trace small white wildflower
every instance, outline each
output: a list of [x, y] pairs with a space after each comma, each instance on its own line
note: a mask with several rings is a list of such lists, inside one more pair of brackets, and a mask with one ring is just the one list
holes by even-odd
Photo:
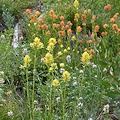
[[4, 75], [4, 72], [2, 71], [0, 71], [0, 75]]
[[79, 73], [82, 74], [83, 74], [83, 70], [80, 70]]
[[38, 108], [34, 108], [34, 111], [39, 111], [40, 110], [39, 106]]
[[82, 100], [83, 98], [84, 97], [80, 97], [79, 100]]
[[107, 68], [105, 68], [104, 67], [103, 72], [107, 72]]
[[75, 79], [77, 78], [73, 76], [74, 81]]
[[3, 78], [0, 78], [0, 83], [4, 83], [5, 82]]
[[93, 64], [92, 66], [93, 68], [97, 68], [97, 65]]
[[60, 97], [57, 97], [56, 100], [58, 102], [60, 102]]
[[104, 114], [106, 113], [109, 113], [109, 104], [105, 105], [104, 106], [103, 110]]
[[82, 107], [83, 105], [84, 104], [80, 102], [80, 104], [79, 102], [77, 107]]
[[28, 52], [27, 48], [24, 48], [23, 50], [23, 54], [27, 54]]
[[60, 68], [60, 72], [61, 74], [66, 70], [64, 68]]
[[97, 75], [93, 76], [96, 78], [97, 78]]
[[1, 35], [0, 37], [1, 39], [5, 39], [5, 35]]
[[73, 84], [73, 86], [76, 86], [77, 84], [76, 80]]
[[68, 55], [66, 57], [67, 62], [70, 63], [71, 61], [71, 57], [72, 56]]
[[41, 58], [41, 62], [44, 62], [44, 58]]
[[38, 101], [36, 100], [34, 100], [34, 104], [38, 104]]
[[13, 116], [13, 112], [11, 111], [10, 110], [7, 114], [9, 115], [7, 116]]

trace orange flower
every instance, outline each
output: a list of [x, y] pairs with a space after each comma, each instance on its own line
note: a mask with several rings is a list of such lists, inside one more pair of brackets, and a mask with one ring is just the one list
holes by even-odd
[[62, 30], [58, 32], [59, 36], [64, 36], [65, 35], [65, 31], [62, 31]]
[[50, 10], [49, 15], [52, 16], [55, 14], [53, 10]]
[[112, 26], [112, 30], [118, 30], [118, 25], [117, 24], [113, 24]]
[[70, 20], [69, 22], [68, 20], [67, 25], [69, 25], [71, 27], [73, 25]]
[[55, 19], [59, 18], [57, 16], [57, 15], [54, 14], [53, 17]]
[[79, 40], [80, 43], [83, 43], [83, 40]]
[[120, 14], [118, 13], [114, 14], [118, 16]]
[[45, 24], [44, 23], [41, 27], [44, 29], [48, 29], [48, 26]]
[[61, 21], [60, 24], [62, 26], [64, 26], [65, 22], [64, 24], [64, 21]]
[[103, 36], [107, 35], [107, 32], [102, 32], [101, 35]]
[[90, 49], [90, 54], [94, 54], [95, 53], [94, 49]]
[[46, 32], [46, 35], [50, 35], [51, 34], [49, 30]]
[[118, 19], [118, 15], [115, 14], [113, 17], [116, 21], [117, 17]]
[[115, 22], [115, 20], [116, 19], [112, 18], [111, 17], [110, 22]]
[[26, 14], [31, 14], [31, 10], [30, 9], [26, 9]]
[[120, 29], [117, 29], [117, 31], [120, 35]]
[[86, 24], [87, 23], [82, 23], [82, 27], [83, 25], [85, 28]]
[[31, 19], [35, 19], [35, 17], [32, 13], [30, 16]]
[[65, 26], [61, 26], [61, 30], [64, 30], [65, 28]]
[[108, 24], [104, 24], [103, 27], [103, 28], [107, 28], [108, 26]]
[[35, 19], [31, 19], [30, 22], [31, 23], [35, 23], [37, 21]]
[[43, 19], [41, 17], [39, 20], [40, 23], [43, 23]]
[[77, 12], [74, 17], [74, 19], [75, 21], [79, 19], [79, 14]]
[[111, 10], [111, 5], [109, 4], [106, 6], [104, 6], [104, 10], [109, 10], [107, 11]]
[[60, 39], [58, 39], [58, 43], [61, 43], [63, 41]]
[[68, 29], [70, 27], [67, 25], [65, 25], [65, 29]]
[[68, 35], [72, 34], [72, 30], [70, 29], [68, 29], [67, 32]]
[[86, 19], [86, 15], [84, 14], [82, 14], [81, 17], [82, 20], [85, 20]]
[[64, 20], [64, 16], [60, 16], [60, 20], [63, 21]]
[[75, 36], [72, 36], [71, 40], [74, 40], [72, 41], [76, 40], [76, 37]]
[[80, 26], [78, 26], [76, 31], [79, 32], [83, 31], [82, 30], [82, 27]]
[[98, 32], [100, 28], [97, 24], [94, 28], [94, 31], [97, 32]]
[[92, 40], [89, 40], [85, 43], [89, 44], [92, 43]]
[[38, 11], [36, 11], [35, 14], [37, 17], [40, 16], [40, 12]]

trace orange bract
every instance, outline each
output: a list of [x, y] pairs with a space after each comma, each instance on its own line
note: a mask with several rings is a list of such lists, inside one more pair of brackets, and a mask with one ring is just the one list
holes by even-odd
[[97, 24], [94, 28], [94, 31], [97, 32], [98, 32], [100, 28]]
[[50, 10], [49, 15], [52, 16], [55, 14], [53, 10]]
[[82, 14], [81, 17], [82, 20], [85, 20], [86, 19], [86, 15], [84, 14]]
[[104, 10], [109, 10], [107, 11], [111, 10], [111, 5], [109, 4], [106, 6], [104, 6]]
[[26, 14], [31, 14], [31, 10], [30, 9], [26, 9]]

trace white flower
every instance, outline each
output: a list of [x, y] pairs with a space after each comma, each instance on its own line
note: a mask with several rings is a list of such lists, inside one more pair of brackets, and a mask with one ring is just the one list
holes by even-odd
[[64, 68], [60, 68], [60, 72], [61, 74], [66, 70]]
[[83, 74], [83, 70], [80, 70], [79, 73], [82, 74]]
[[73, 86], [76, 86], [77, 84], [76, 80], [73, 84]]
[[3, 78], [0, 78], [0, 83], [4, 83], [5, 82]]
[[97, 75], [93, 76], [96, 78], [97, 78]]
[[109, 113], [109, 104], [105, 105], [104, 106], [103, 110], [104, 114], [106, 113]]
[[43, 58], [41, 58], [41, 62], [44, 62], [45, 59]]
[[83, 105], [84, 104], [80, 102], [80, 104], [79, 102], [77, 107], [82, 107]]
[[72, 56], [68, 55], [66, 57], [67, 62], [70, 63], [71, 61], [71, 57]]
[[75, 79], [77, 78], [73, 76], [74, 81]]
[[0, 71], [0, 75], [4, 75], [4, 72], [2, 71]]
[[13, 112], [11, 111], [9, 111], [8, 114], [8, 116], [13, 116]]
[[57, 97], [56, 100], [58, 102], [60, 102], [60, 97]]
[[34, 104], [38, 104], [38, 101], [36, 100], [34, 100]]
[[0, 37], [1, 39], [5, 39], [5, 35], [1, 35]]
[[93, 68], [97, 68], [97, 65], [93, 64], [92, 66]]
[[103, 72], [107, 72], [107, 68], [105, 68], [104, 67]]
[[27, 54], [28, 53], [27, 48], [24, 48], [23, 50], [23, 54]]

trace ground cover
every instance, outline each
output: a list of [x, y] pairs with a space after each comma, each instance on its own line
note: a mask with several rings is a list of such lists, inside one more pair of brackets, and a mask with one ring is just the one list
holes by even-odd
[[[120, 116], [120, 29], [119, 6], [120, 2], [116, 0], [116, 2], [112, 1], [96, 1], [92, 0], [88, 2], [87, 0], [64, 1], [60, 0], [52, 1], [43, 0], [42, 3], [39, 1], [31, 1], [25, 0], [24, 2], [18, 0], [14, 2], [10, 0], [10, 3], [5, 0], [0, 1], [1, 8], [0, 11], [5, 24], [7, 26], [5, 30], [0, 33], [0, 110], [0, 120], [119, 120]], [[11, 45], [14, 34], [14, 25], [19, 19], [21, 22], [21, 27], [22, 35], [17, 48], [13, 48]], [[40, 6], [37, 4], [40, 3]]]

